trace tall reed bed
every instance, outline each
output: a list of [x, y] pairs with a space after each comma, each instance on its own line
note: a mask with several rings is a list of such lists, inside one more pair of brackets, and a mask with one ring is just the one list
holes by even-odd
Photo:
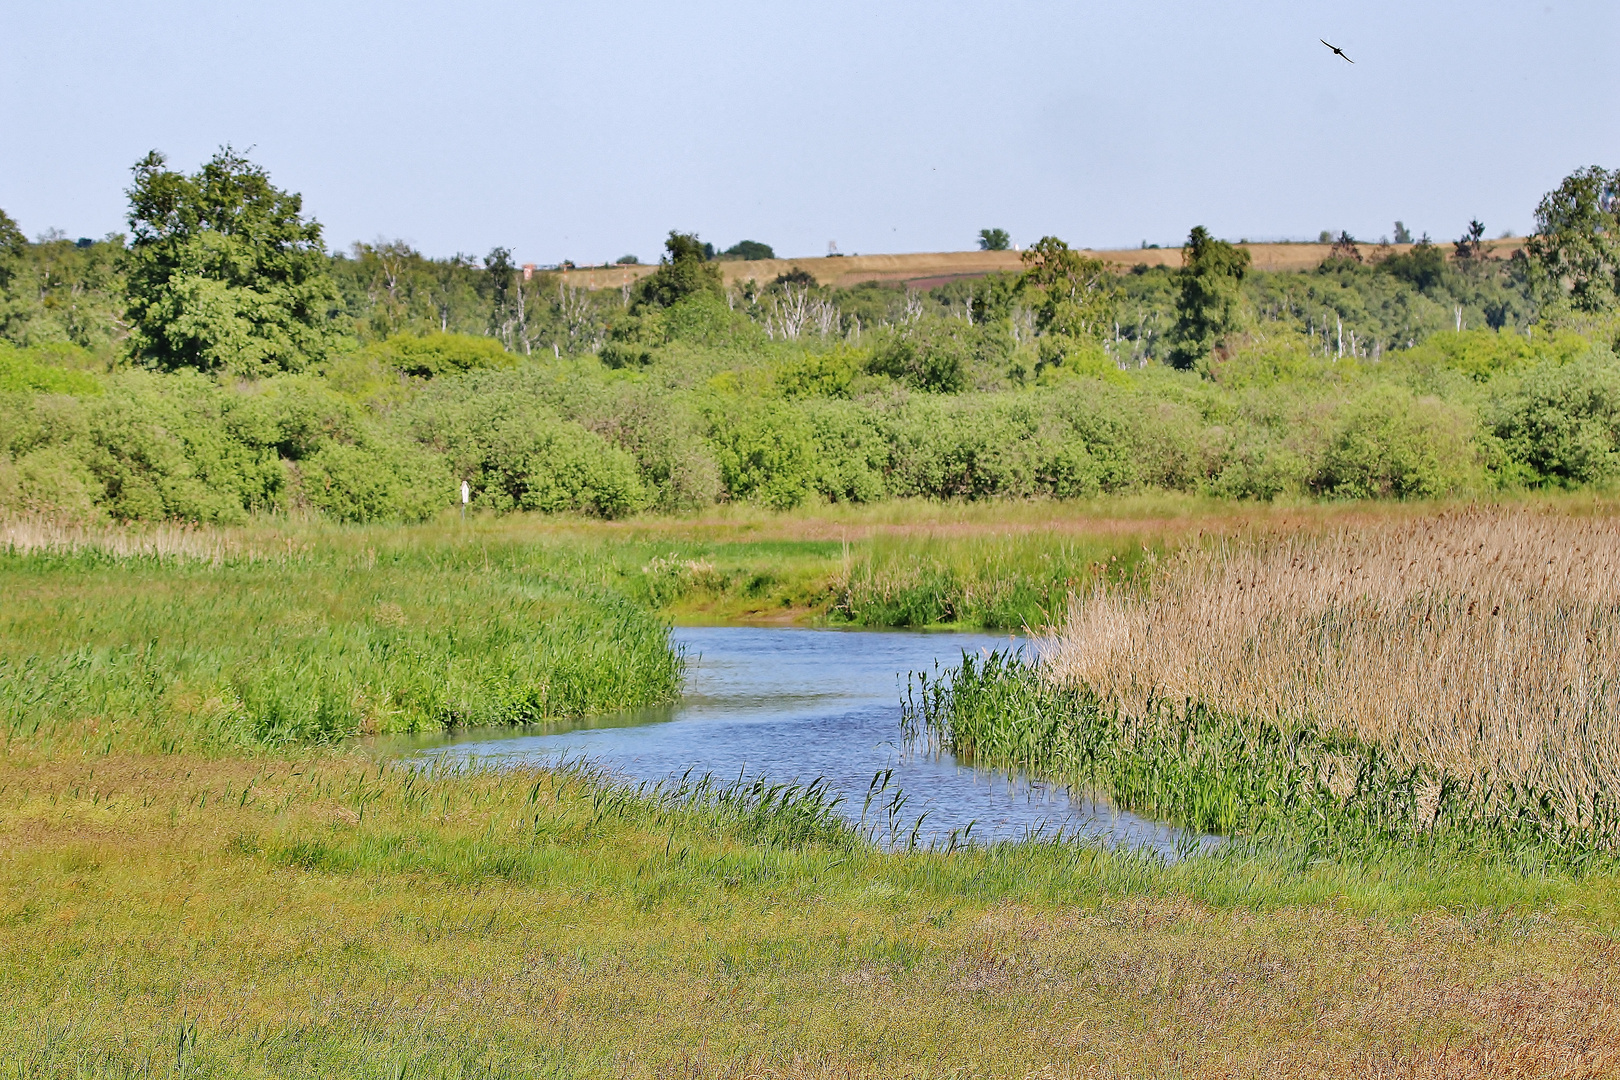
[[32, 742], [149, 750], [225, 750], [337, 740], [354, 734], [545, 720], [671, 700], [679, 691], [684, 663], [661, 620], [604, 584], [607, 573], [588, 553], [529, 548], [518, 551], [444, 542], [372, 547], [365, 535], [304, 536], [284, 554], [237, 555], [200, 541], [196, 553], [177, 542], [160, 551], [123, 552], [117, 545], [62, 543], [0, 549], [0, 736]]
[[1620, 535], [1613, 518], [1470, 508], [1420, 519], [1372, 522], [1315, 536], [1271, 536], [1204, 550], [1186, 549], [1161, 564], [1149, 588], [1102, 585], [1073, 597], [1066, 620], [1042, 645], [1039, 665], [967, 665], [953, 687], [935, 688], [924, 721], [948, 745], [987, 760], [1081, 775], [1127, 803], [1225, 831], [1247, 831], [1324, 816], [1356, 820], [1384, 835], [1474, 834], [1561, 851], [1613, 854], [1620, 845]]

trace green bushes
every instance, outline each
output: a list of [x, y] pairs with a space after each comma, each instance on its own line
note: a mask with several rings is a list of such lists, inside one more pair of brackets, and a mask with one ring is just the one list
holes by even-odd
[[312, 509], [339, 520], [421, 520], [452, 501], [453, 486], [440, 458], [403, 438], [311, 376], [292, 376], [263, 380], [245, 390], [190, 371], [165, 374], [126, 369], [107, 378], [102, 395], [84, 399], [52, 394], [0, 395], [0, 511], [46, 512], [83, 519], [160, 520], [231, 523], [258, 512]]
[[1431, 399], [1416, 398], [1393, 387], [1384, 387], [1352, 402], [1324, 454], [1312, 486], [1329, 495], [1342, 498], [1432, 498], [1468, 487], [1477, 475], [1474, 420], [1464, 412]]
[[1039, 495], [1070, 497], [1094, 494], [1098, 489], [1097, 470], [1083, 442], [1051, 425], [1036, 400], [1024, 398], [997, 402], [915, 401], [900, 423], [894, 479], [895, 494], [943, 498], [975, 499], [1001, 496], [1028, 497]]
[[797, 405], [811, 430], [814, 444], [814, 489], [830, 502], [876, 502], [889, 494], [888, 478], [893, 466], [893, 434], [879, 413], [867, 404], [827, 398], [810, 398]]
[[725, 489], [732, 498], [752, 500], [780, 510], [800, 505], [815, 489], [818, 453], [805, 414], [784, 403], [753, 404], [738, 400], [727, 400], [710, 406], [711, 439]]
[[362, 352], [408, 375], [429, 378], [449, 375], [476, 369], [510, 367], [518, 363], [518, 357], [506, 351], [497, 340], [489, 337], [438, 332], [423, 335], [397, 334], [365, 347]]
[[452, 501], [454, 485], [441, 458], [408, 443], [383, 439], [368, 439], [362, 443], [327, 441], [296, 464], [298, 491], [305, 503], [333, 520], [355, 522], [382, 521], [416, 522], [426, 520]]
[[966, 389], [974, 362], [974, 347], [972, 328], [953, 320], [931, 319], [901, 327], [885, 336], [873, 353], [868, 363], [868, 371], [892, 378], [920, 391], [953, 394]]
[[704, 424], [691, 404], [674, 399], [648, 383], [618, 380], [605, 384], [588, 384], [575, 393], [555, 394], [567, 417], [630, 455], [647, 491], [650, 506], [665, 511], [689, 510], [712, 505], [724, 494], [719, 470], [711, 445], [703, 437]]
[[0, 458], [0, 508], [79, 522], [94, 521], [102, 513], [97, 504], [104, 494], [103, 489], [82, 461], [60, 447], [45, 446], [28, 451], [16, 459]]
[[1550, 362], [1534, 367], [1493, 401], [1491, 425], [1518, 477], [1531, 484], [1570, 487], [1612, 479], [1620, 465], [1620, 363], [1595, 351], [1585, 359], [1565, 365]]
[[482, 505], [498, 512], [520, 510], [548, 512], [573, 511], [614, 518], [641, 509], [648, 500], [633, 457], [589, 431], [556, 415], [550, 408], [500, 382], [486, 382], [424, 397], [414, 408], [414, 431], [423, 442], [441, 452], [453, 474], [466, 480]]
[[[46, 512], [77, 518], [230, 522], [263, 512], [307, 512], [342, 521], [421, 521], [454, 504], [460, 479], [471, 485], [475, 510], [565, 512], [615, 518], [649, 509], [680, 512], [730, 500], [786, 509], [819, 500], [1073, 498], [1146, 490], [1198, 492], [1227, 497], [1425, 498], [1492, 488], [1607, 483], [1620, 465], [1620, 358], [1582, 338], [1554, 334], [1535, 344], [1515, 334], [1452, 333], [1421, 356], [1384, 362], [1322, 358], [1290, 338], [1237, 340], [1201, 373], [1109, 367], [1096, 379], [1066, 366], [1049, 368], [1030, 386], [950, 393], [873, 372], [876, 349], [777, 342], [753, 348], [666, 343], [638, 370], [611, 371], [592, 358], [514, 357], [485, 340], [445, 334], [392, 339], [330, 361], [322, 372], [240, 381], [193, 372], [162, 373], [124, 368], [101, 374], [57, 364], [85, 360], [38, 350], [0, 356], [22, 389], [0, 392], [0, 512]], [[703, 294], [645, 316], [663, 320], [680, 306], [716, 303]], [[963, 355], [964, 371], [991, 372], [984, 357]], [[964, 335], [1000, 332], [956, 320]]]
[[52, 348], [48, 346], [22, 350], [0, 340], [0, 393], [46, 393], [79, 396], [93, 396], [103, 391], [100, 381], [89, 373], [66, 365], [63, 361], [82, 361], [88, 359], [88, 354], [71, 346]]
[[1585, 338], [1568, 330], [1531, 337], [1485, 329], [1459, 331], [1443, 331], [1431, 335], [1402, 358], [1412, 365], [1433, 364], [1462, 372], [1482, 383], [1499, 374], [1515, 372], [1541, 363], [1561, 364], [1570, 362], [1588, 351], [1592, 344]]

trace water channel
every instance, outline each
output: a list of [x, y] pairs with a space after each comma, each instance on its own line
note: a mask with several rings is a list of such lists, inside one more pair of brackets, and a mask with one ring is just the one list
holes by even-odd
[[1188, 846], [1180, 830], [1124, 812], [1065, 787], [965, 766], [948, 754], [934, 754], [902, 743], [900, 701], [911, 672], [934, 672], [958, 664], [963, 653], [1020, 647], [1016, 640], [981, 634], [813, 630], [782, 628], [676, 628], [674, 640], [685, 649], [689, 664], [685, 696], [675, 705], [593, 718], [540, 733], [518, 729], [469, 731], [391, 742], [378, 749], [415, 756], [487, 764], [556, 764], [563, 761], [588, 761], [625, 780], [661, 782], [684, 774], [806, 783], [820, 778], [845, 799], [839, 812], [872, 826], [880, 817], [865, 799], [876, 774], [892, 770], [885, 793], [873, 804], [887, 804], [899, 789], [906, 799], [878, 841], [948, 844], [953, 834], [976, 843], [1062, 833], [1126, 847], [1145, 847], [1171, 857]]

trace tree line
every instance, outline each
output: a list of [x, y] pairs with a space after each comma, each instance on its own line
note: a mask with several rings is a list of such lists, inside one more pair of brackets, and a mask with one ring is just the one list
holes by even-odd
[[1021, 253], [1021, 270], [919, 291], [878, 283], [829, 289], [802, 271], [726, 287], [716, 251], [693, 234], [671, 231], [658, 267], [626, 288], [588, 292], [516, 265], [509, 249], [433, 260], [396, 241], [327, 253], [320, 225], [255, 163], [227, 148], [189, 175], [152, 153], [134, 167], [127, 235], [94, 242], [49, 235], [32, 242], [0, 216], [0, 511], [224, 521], [259, 512], [309, 511], [349, 520], [420, 519], [449, 504], [464, 479], [483, 508], [619, 514], [747, 499], [783, 507], [814, 499], [1073, 497], [1157, 487], [1239, 497], [1411, 497], [1506, 486], [1604, 484], [1620, 473], [1620, 381], [1614, 350], [1620, 294], [1616, 193], [1620, 174], [1592, 167], [1572, 174], [1537, 206], [1537, 233], [1510, 259], [1491, 257], [1478, 222], [1454, 243], [1394, 251], [1340, 234], [1320, 268], [1300, 273], [1255, 272], [1243, 250], [1194, 227], [1176, 269], [1140, 266], [1121, 273], [1050, 235]]

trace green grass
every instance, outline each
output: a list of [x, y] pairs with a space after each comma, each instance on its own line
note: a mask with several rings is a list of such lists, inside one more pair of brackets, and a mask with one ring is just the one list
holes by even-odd
[[[1259, 839], [1174, 863], [1078, 843], [1035, 842], [951, 851], [884, 851], [838, 819], [825, 789], [688, 782], [660, 790], [625, 789], [585, 770], [461, 772], [374, 761], [335, 742], [350, 732], [539, 719], [670, 698], [681, 677], [665, 619], [727, 616], [908, 622], [1023, 619], [1080, 574], [1150, 575], [1158, 552], [1232, 529], [1232, 508], [1056, 522], [1053, 509], [1019, 506], [640, 521], [619, 526], [516, 518], [399, 529], [277, 525], [171, 545], [178, 555], [117, 557], [95, 550], [0, 555], [0, 852], [0, 1078], [469, 1077], [1602, 1076], [1620, 1066], [1620, 896], [1612, 863], [1446, 840], [1443, 829], [1404, 843], [1361, 843], [1370, 828], [1404, 824], [1402, 794], [1305, 831], [1301, 763], [1220, 717], [1204, 716], [1191, 744], [1071, 700], [1059, 711], [1025, 673], [974, 669], [925, 703], [974, 720], [979, 760], [1080, 774], [1150, 812], [1220, 830], [1250, 814], [1279, 826]], [[841, 616], [835, 586], [854, 577], [870, 598]], [[1062, 738], [1042, 739], [1018, 722], [1034, 715]]]
[[950, 624], [995, 629], [1041, 628], [1062, 617], [1069, 595], [1102, 577], [1112, 581], [1143, 580], [1156, 555], [1136, 537], [1089, 537], [1040, 532], [996, 535], [934, 536], [873, 539], [850, 558], [836, 580], [836, 597], [830, 612], [833, 618], [868, 626], [921, 627]]
[[231, 752], [338, 740], [360, 734], [544, 721], [670, 701], [679, 691], [683, 661], [669, 643], [668, 622], [771, 621], [872, 626], [955, 625], [1010, 628], [1041, 624], [1073, 584], [1095, 573], [1130, 573], [1145, 548], [1137, 536], [1088, 538], [1031, 531], [1004, 537], [870, 530], [852, 540], [823, 538], [813, 520], [761, 530], [754, 523], [646, 522], [630, 528], [528, 519], [486, 519], [409, 528], [316, 526], [269, 522], [238, 532], [182, 533], [167, 546], [145, 533], [107, 533], [83, 542], [0, 550], [0, 735], [22, 744], [114, 750]]
[[456, 726], [538, 722], [671, 700], [679, 692], [684, 661], [671, 647], [665, 622], [603, 582], [603, 569], [580, 552], [412, 543], [370, 533], [334, 531], [291, 553], [231, 556], [218, 563], [187, 557], [113, 557], [92, 551], [0, 555], [0, 733], [33, 745], [88, 745], [110, 750], [239, 750], [337, 740], [359, 733], [413, 731]]
[[1105, 575], [1111, 581], [1142, 580], [1161, 553], [1196, 533], [1189, 520], [1214, 525], [1232, 506], [1190, 499], [1161, 498], [1089, 504], [944, 505], [899, 501], [875, 507], [827, 507], [769, 516], [742, 508], [713, 517], [640, 521], [615, 529], [579, 527], [575, 538], [612, 536], [603, 549], [614, 560], [625, 592], [685, 623], [791, 621], [813, 625], [1011, 629], [1042, 626], [1062, 611], [1068, 594]]

